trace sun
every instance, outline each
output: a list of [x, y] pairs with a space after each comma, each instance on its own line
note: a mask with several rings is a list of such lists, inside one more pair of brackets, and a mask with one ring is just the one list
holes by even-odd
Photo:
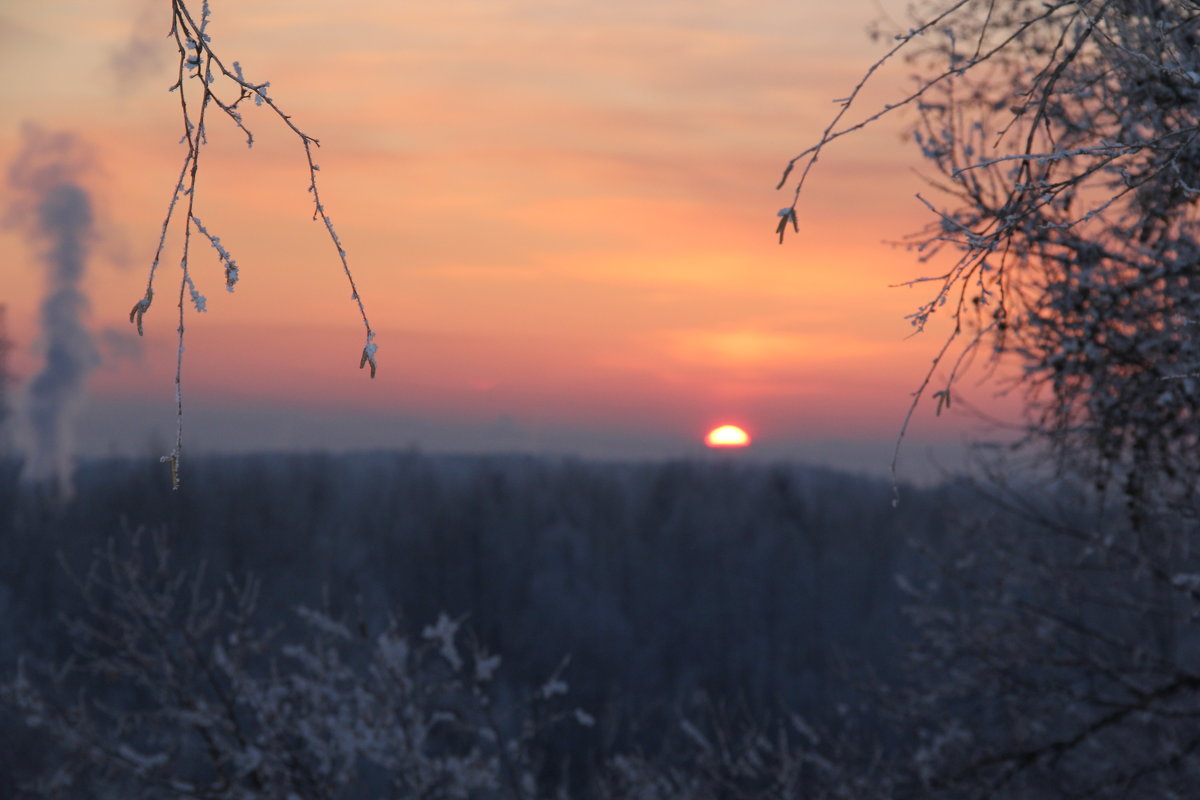
[[711, 430], [705, 437], [705, 444], [711, 448], [732, 448], [747, 447], [751, 442], [751, 438], [744, 429], [734, 425], [722, 425]]

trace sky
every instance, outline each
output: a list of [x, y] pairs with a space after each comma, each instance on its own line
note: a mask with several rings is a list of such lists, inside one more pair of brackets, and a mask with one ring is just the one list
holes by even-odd
[[[303, 148], [269, 113], [247, 111], [255, 147], [221, 119], [211, 123], [196, 196], [197, 213], [239, 263], [241, 280], [229, 295], [215, 251], [196, 244], [191, 267], [209, 310], [189, 315], [184, 370], [185, 448], [192, 451], [414, 447], [429, 451], [516, 450], [631, 459], [700, 454], [706, 430], [734, 422], [752, 432], [754, 454], [883, 472], [910, 400], [946, 331], [938, 324], [915, 338], [906, 317], [927, 297], [920, 288], [893, 288], [930, 270], [896, 242], [925, 224], [918, 159], [899, 116], [832, 147], [818, 165], [797, 208], [800, 232], [778, 244], [775, 213], [790, 197], [774, 188], [787, 160], [815, 140], [843, 97], [887, 44], [866, 35], [871, 22], [899, 30], [905, 4], [888, 0], [824, 3], [789, 0], [450, 0], [422, 3], [211, 0], [213, 46], [260, 83], [305, 132], [319, 139], [320, 186], [377, 334], [379, 371], [374, 381], [358, 368], [363, 331], [334, 247], [312, 215]], [[178, 292], [178, 227], [171, 236], [141, 340], [128, 323], [129, 308], [140, 298], [183, 152], [177, 96], [168, 93], [175, 58], [165, 0], [7, 0], [0, 10], [0, 162], [11, 167], [31, 130], [72, 133], [87, 159], [78, 179], [92, 197], [96, 224], [83, 286], [100, 361], [89, 377], [74, 444], [80, 454], [160, 454], [174, 436], [174, 292]], [[36, 246], [13, 220], [22, 199], [0, 186], [0, 289], [18, 382], [37, 373], [45, 347], [37, 312], [47, 283]], [[959, 413], [936, 418], [931, 407], [918, 410], [904, 457], [913, 475], [953, 455], [980, 423]], [[872, 111], [911, 80], [900, 62], [864, 97]], [[966, 397], [992, 409], [991, 388], [967, 381]]]

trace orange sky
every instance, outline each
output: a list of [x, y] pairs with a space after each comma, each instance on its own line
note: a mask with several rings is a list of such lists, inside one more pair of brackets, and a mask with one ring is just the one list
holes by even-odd
[[[427, 449], [547, 449], [616, 456], [666, 455], [693, 451], [710, 425], [734, 421], [751, 431], [760, 452], [882, 469], [912, 391], [940, 341], [937, 330], [912, 340], [905, 317], [925, 295], [887, 286], [920, 273], [908, 252], [886, 245], [923, 224], [913, 153], [898, 118], [828, 151], [799, 205], [801, 232], [780, 248], [773, 234], [775, 210], [787, 202], [773, 187], [787, 158], [811, 142], [879, 48], [863, 32], [882, 9], [901, 19], [903, 2], [867, 0], [825, 3], [784, 0], [609, 0], [448, 0], [431, 3], [212, 0], [214, 45], [256, 81], [271, 80], [271, 94], [305, 131], [321, 139], [322, 195], [344, 242], [378, 336], [380, 373], [373, 382], [357, 369], [362, 332], [334, 251], [311, 216], [302, 148], [264, 113], [246, 115], [257, 144], [248, 152], [236, 130], [212, 124], [196, 209], [242, 266], [236, 294], [226, 294], [216, 254], [199, 250], [192, 263], [211, 310], [189, 320], [185, 386], [191, 448], [417, 445]], [[96, 167], [84, 179], [98, 206], [104, 234], [89, 265], [90, 325], [106, 339], [128, 340], [127, 310], [138, 297], [180, 159], [178, 104], [166, 91], [173, 67], [164, 0], [18, 2], [0, 10], [0, 162], [8, 165], [20, 147], [22, 122], [76, 133], [91, 149]], [[152, 436], [171, 436], [175, 258], [167, 261], [139, 355], [127, 358], [112, 348], [91, 381], [80, 446], [142, 453]], [[33, 251], [12, 227], [0, 231], [0, 303], [7, 304], [18, 377], [37, 371], [36, 312], [43, 279]], [[110, 63], [132, 40], [160, 49], [122, 86]], [[968, 423], [933, 418], [921, 413], [914, 441], [956, 440]], [[841, 458], [833, 442], [858, 442], [870, 455]], [[903, 86], [902, 64], [882, 86]]]

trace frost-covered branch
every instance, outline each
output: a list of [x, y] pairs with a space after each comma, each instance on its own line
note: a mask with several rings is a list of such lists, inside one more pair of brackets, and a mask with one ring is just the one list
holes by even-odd
[[[360, 360], [360, 367], [368, 367], [373, 378], [377, 369], [375, 333], [370, 324], [342, 242], [320, 197], [317, 176], [320, 167], [314, 162], [314, 150], [321, 142], [302, 131], [269, 94], [270, 81], [255, 83], [248, 79], [237, 60], [227, 65], [214, 48], [208, 30], [211, 14], [208, 0], [203, 0], [198, 22], [187, 0], [171, 0], [172, 23], [169, 34], [178, 50], [177, 77], [170, 90], [178, 93], [183, 131], [180, 142], [186, 145], [183, 165], [172, 192], [143, 296], [130, 311], [130, 321], [136, 325], [139, 335], [144, 332], [143, 319], [155, 297], [154, 284], [168, 233], [181, 198], [185, 199], [179, 290], [177, 300], [177, 339], [175, 376], [176, 432], [174, 448], [162, 460], [170, 465], [173, 487], [178, 487], [183, 444], [183, 356], [185, 348], [185, 313], [188, 300], [197, 312], [206, 311], [206, 298], [198, 288], [189, 261], [192, 230], [200, 232], [215, 249], [225, 270], [225, 286], [232, 293], [239, 278], [239, 267], [217, 237], [204, 227], [196, 213], [196, 195], [202, 149], [207, 142], [206, 129], [212, 107], [245, 134], [248, 147], [253, 145], [254, 137], [242, 114], [241, 105], [251, 98], [256, 106], [264, 106], [298, 138], [303, 146], [309, 173], [308, 191], [313, 197], [314, 217], [322, 222], [336, 251], [367, 334]], [[216, 89], [231, 83], [237, 98], [226, 101]]]
[[[1195, 373], [1200, 361], [1200, 342], [1176, 321], [1200, 314], [1200, 250], [1194, 234], [1200, 150], [1200, 7], [1184, 0], [1064, 0], [1060, 2], [927, 2], [915, 10], [917, 21], [865, 74], [815, 143], [787, 163], [781, 182], [799, 196], [809, 172], [828, 144], [903, 108], [916, 115], [912, 138], [938, 175], [932, 182], [940, 195], [917, 195], [934, 216], [930, 226], [910, 239], [910, 247], [923, 264], [953, 252], [948, 269], [902, 283], [931, 285], [933, 295], [909, 317], [918, 332], [937, 313], [952, 317], [952, 330], [914, 396], [914, 404], [934, 390], [942, 408], [961, 372], [956, 366], [987, 342], [992, 364], [1006, 358], [1021, 365], [1029, 415], [1027, 440], [1096, 471], [1102, 482], [1117, 485], [1134, 504], [1149, 493], [1148, 483], [1165, 478], [1190, 497], [1199, 470], [1177, 468], [1200, 440], [1200, 395], [1167, 378]], [[903, 52], [915, 67], [917, 87], [849, 126], [841, 122], [870, 79]], [[798, 228], [795, 200], [779, 214]]]

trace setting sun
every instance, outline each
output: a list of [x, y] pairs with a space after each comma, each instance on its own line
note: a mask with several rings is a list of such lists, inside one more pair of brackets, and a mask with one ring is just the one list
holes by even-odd
[[711, 448], [745, 447], [749, 445], [751, 440], [748, 434], [742, 428], [732, 425], [723, 425], [710, 431], [705, 438], [705, 444]]

